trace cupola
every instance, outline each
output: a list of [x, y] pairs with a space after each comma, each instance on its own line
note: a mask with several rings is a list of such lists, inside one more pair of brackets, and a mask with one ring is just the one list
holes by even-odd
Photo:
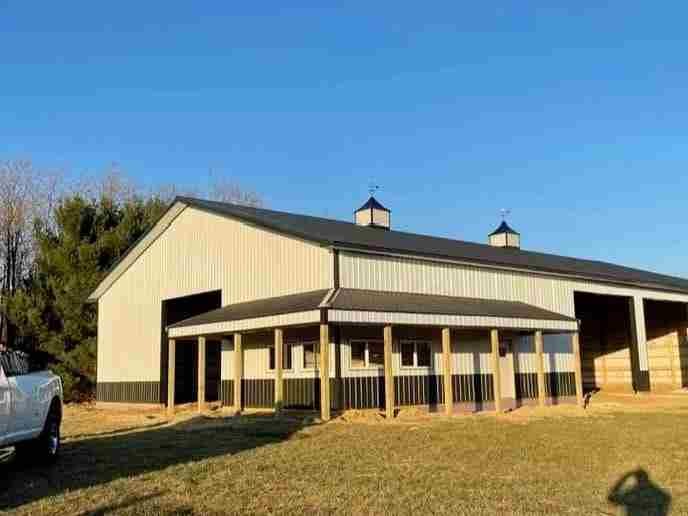
[[510, 227], [504, 219], [499, 227], [489, 235], [489, 244], [494, 247], [513, 248], [520, 248], [520, 234]]
[[391, 211], [386, 208], [377, 201], [372, 194], [368, 201], [355, 212], [355, 223], [360, 226], [374, 227], [389, 230], [391, 226]]

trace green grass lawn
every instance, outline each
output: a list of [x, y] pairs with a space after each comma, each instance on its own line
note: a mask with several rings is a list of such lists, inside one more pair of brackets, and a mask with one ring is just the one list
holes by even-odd
[[66, 411], [64, 453], [56, 466], [45, 468], [8, 462], [0, 466], [0, 509], [21, 514], [160, 513], [297, 513], [301, 512], [384, 513], [483, 513], [618, 514], [619, 507], [606, 501], [611, 487], [627, 473], [641, 468], [649, 474], [651, 483], [635, 494], [619, 495], [619, 503], [633, 504], [638, 514], [652, 514], [664, 496], [671, 497], [672, 514], [688, 513], [688, 401], [659, 407], [646, 403], [593, 400], [592, 407], [586, 411], [576, 408], [523, 409], [505, 416], [406, 416], [391, 423], [364, 418], [317, 425], [306, 425], [303, 418], [276, 418], [271, 415], [248, 415], [238, 418], [216, 415], [199, 419], [181, 415], [170, 425], [158, 414], [123, 414], [83, 408], [70, 408]]

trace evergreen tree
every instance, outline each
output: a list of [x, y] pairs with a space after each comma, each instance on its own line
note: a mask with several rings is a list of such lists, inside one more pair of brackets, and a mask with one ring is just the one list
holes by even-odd
[[156, 197], [145, 199], [134, 197], [119, 201], [104, 196], [97, 200], [86, 199], [78, 194], [62, 200], [56, 209], [53, 225], [39, 219], [35, 226], [35, 235], [38, 246], [35, 265], [25, 287], [17, 292], [8, 302], [9, 316], [24, 337], [24, 346], [48, 353], [53, 361], [52, 369], [63, 377], [66, 399], [73, 400], [93, 396], [96, 378], [97, 306], [85, 301], [116, 260], [150, 228], [166, 209], [166, 203]]

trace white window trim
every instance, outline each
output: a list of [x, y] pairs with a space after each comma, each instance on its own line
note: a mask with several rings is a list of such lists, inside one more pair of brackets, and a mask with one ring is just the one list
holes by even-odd
[[[431, 341], [425, 340], [404, 339], [400, 341], [399, 348], [399, 363], [402, 370], [421, 370], [425, 371], [432, 370], [434, 365], [434, 359], [433, 346]], [[430, 364], [426, 366], [424, 365], [418, 365], [418, 344], [424, 344], [428, 346], [430, 353]], [[413, 365], [404, 365], [403, 362], [402, 348], [404, 344], [413, 344]]]
[[[349, 367], [351, 371], [378, 370], [384, 369], [384, 365], [377, 365], [375, 364], [371, 365], [369, 359], [370, 343], [375, 343], [384, 345], [384, 341], [381, 339], [349, 339]], [[364, 366], [353, 366], [352, 361], [352, 343], [364, 343]]]
[[[320, 352], [320, 341], [316, 340], [301, 341], [302, 350], [301, 365], [302, 369], [301, 370], [305, 372], [313, 372], [319, 370]], [[318, 350], [317, 355], [315, 362], [315, 367], [306, 367], [305, 362], [305, 346], [310, 344], [314, 344], [314, 351], [317, 347]]]
[[[294, 355], [293, 350], [296, 343], [292, 342], [284, 342], [283, 344], [284, 348], [288, 348], [291, 355], [291, 368], [283, 368], [282, 370], [286, 372], [294, 372]], [[275, 344], [271, 344], [267, 346], [268, 350], [268, 354], [267, 359], [268, 364], [267, 369], [268, 373], [274, 374], [277, 368], [270, 368], [270, 350], [275, 348]], [[283, 355], [283, 362], [285, 357], [287, 355]]]

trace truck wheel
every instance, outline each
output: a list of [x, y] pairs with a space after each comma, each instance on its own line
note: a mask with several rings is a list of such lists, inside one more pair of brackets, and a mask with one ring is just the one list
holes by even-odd
[[61, 445], [60, 427], [61, 423], [59, 408], [53, 405], [47, 417], [43, 431], [38, 439], [37, 446], [37, 458], [45, 462], [54, 462], [58, 457]]
[[58, 457], [61, 445], [60, 430], [61, 419], [59, 405], [52, 404], [42, 432], [39, 437], [33, 440], [17, 444], [15, 450], [18, 458], [22, 461], [32, 460], [46, 464], [54, 462]]

